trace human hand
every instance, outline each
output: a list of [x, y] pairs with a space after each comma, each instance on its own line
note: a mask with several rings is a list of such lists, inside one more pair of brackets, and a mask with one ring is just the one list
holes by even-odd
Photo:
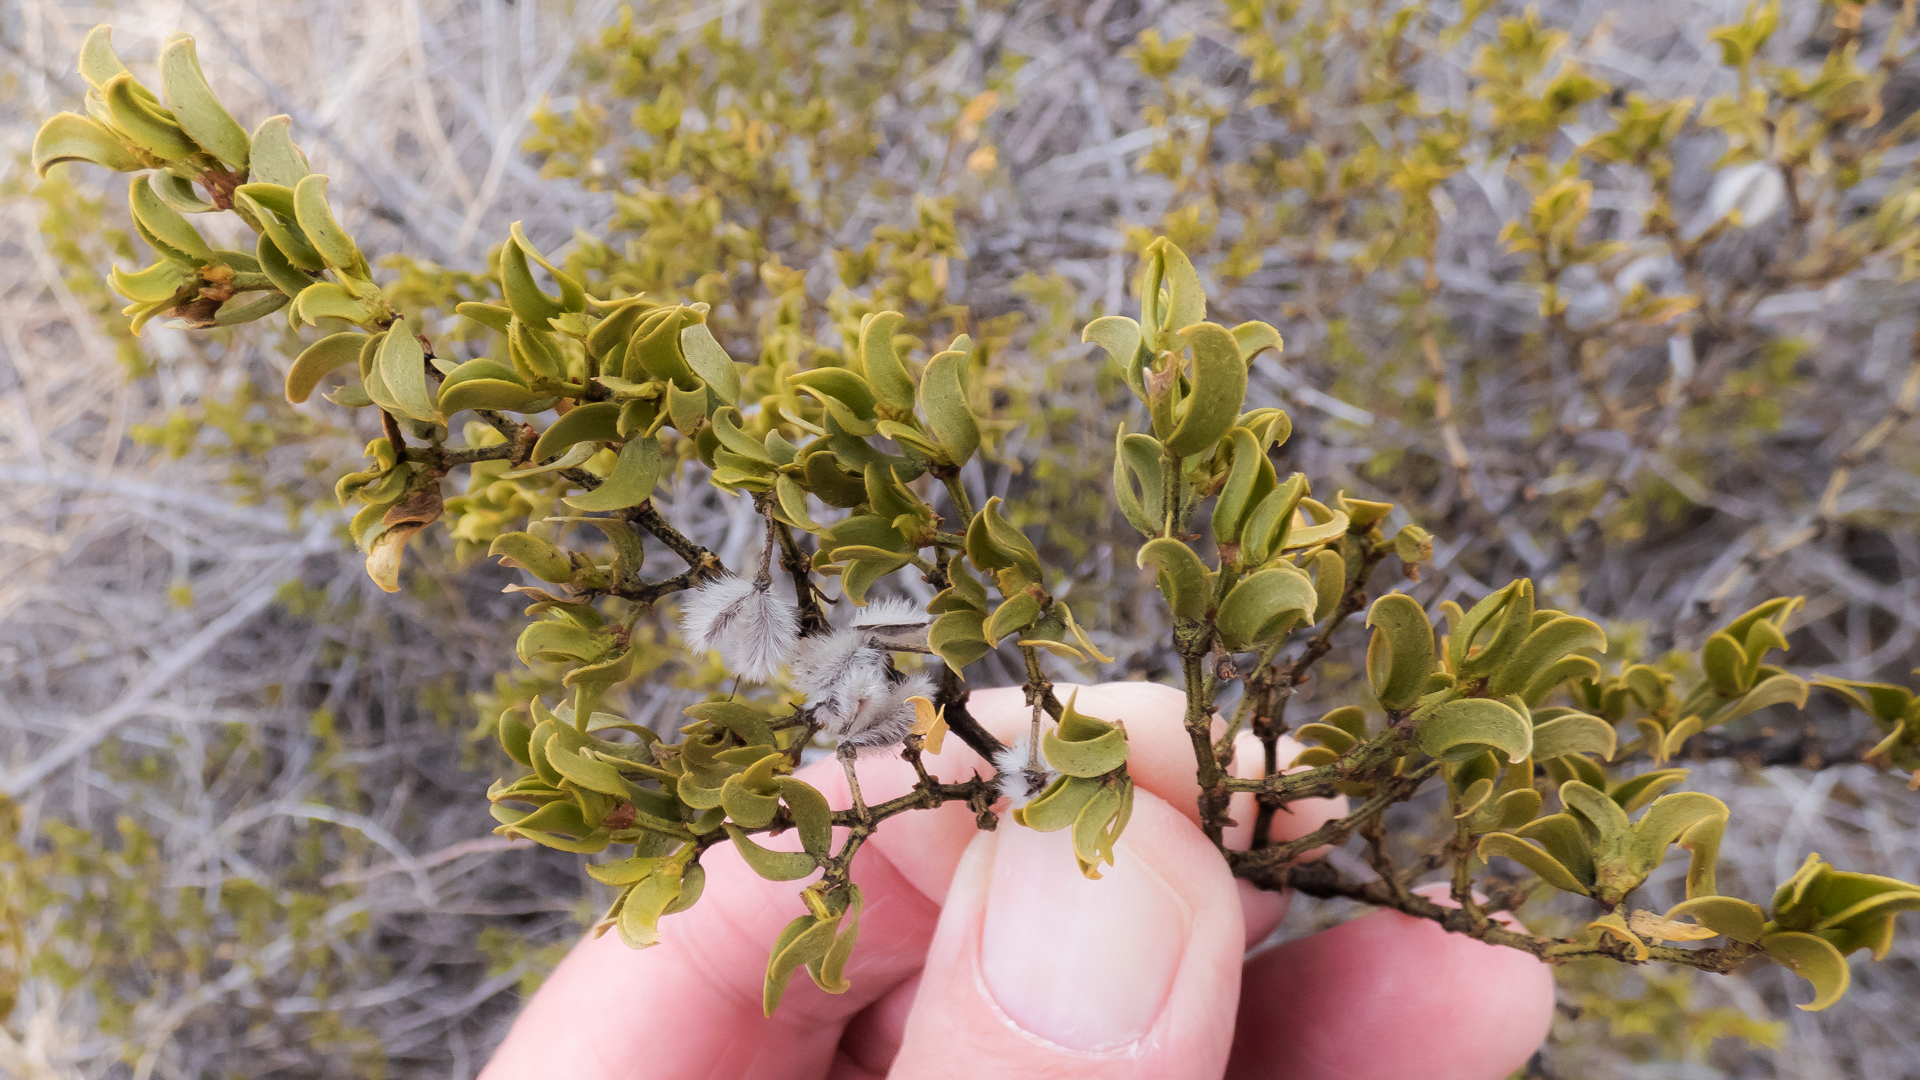
[[[853, 988], [838, 997], [796, 978], [772, 1019], [761, 1016], [762, 985], [769, 948], [786, 923], [804, 910], [792, 884], [762, 881], [724, 844], [706, 853], [707, 887], [698, 905], [661, 921], [662, 944], [636, 953], [610, 934], [578, 945], [527, 1005], [480, 1080], [683, 1078], [786, 1080], [901, 1078], [1146, 1078], [1174, 1080], [1498, 1080], [1519, 1067], [1546, 1036], [1554, 1003], [1550, 970], [1529, 954], [1472, 940], [1393, 912], [1379, 912], [1245, 958], [1284, 916], [1287, 898], [1238, 883], [1196, 824], [1196, 790], [1180, 691], [1149, 683], [1115, 683], [1077, 689], [1082, 712], [1126, 724], [1132, 748], [1129, 769], [1139, 788], [1131, 821], [1101, 881], [1081, 877], [1066, 833], [1033, 833], [1004, 817], [996, 832], [977, 832], [970, 810], [957, 803], [891, 818], [860, 851], [852, 874], [865, 896], [859, 941], [845, 972]], [[969, 711], [1005, 742], [1014, 739], [1031, 718], [1019, 688], [974, 692]], [[862, 791], [873, 804], [909, 791], [915, 774], [898, 756], [875, 754], [858, 762]], [[1345, 800], [1303, 800], [1275, 819], [1275, 839], [1301, 837], [1340, 812]], [[951, 736], [927, 769], [948, 783], [993, 768]], [[850, 805], [840, 765], [829, 759], [799, 772], [837, 807]], [[1236, 795], [1227, 843], [1244, 847], [1255, 815], [1251, 795]], [[1244, 735], [1235, 771], [1257, 771], [1259, 745]]]

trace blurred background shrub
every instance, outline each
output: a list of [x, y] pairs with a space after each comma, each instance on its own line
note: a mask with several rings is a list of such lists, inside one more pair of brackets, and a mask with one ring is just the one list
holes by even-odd
[[[1793, 638], [1795, 667], [1902, 682], [1920, 651], [1920, 453], [1909, 422], [1920, 387], [1915, 116], [1920, 80], [1903, 8], [1805, 3], [1247, 3], [594, 2], [325, 0], [288, 10], [226, 3], [81, 5], [22, 0], [0, 11], [0, 406], [0, 540], [14, 569], [0, 585], [4, 819], [0, 833], [0, 1070], [23, 1076], [472, 1076], [516, 1007], [602, 902], [574, 858], [504, 849], [478, 796], [497, 764], [475, 723], [540, 684], [512, 662], [507, 577], [452, 541], [425, 550], [404, 594], [378, 594], [345, 541], [327, 482], [371, 434], [277, 396], [292, 342], [265, 332], [131, 335], [96, 268], [137, 264], [114, 182], [76, 169], [36, 183], [24, 155], [39, 119], [79, 100], [71, 59], [87, 29], [105, 20], [130, 61], [182, 28], [236, 114], [288, 113], [366, 247], [408, 305], [450, 314], [513, 219], [592, 284], [713, 303], [715, 332], [737, 356], [834, 348], [867, 311], [894, 306], [929, 340], [965, 329], [1003, 359], [993, 394], [1011, 420], [971, 485], [977, 500], [1012, 492], [1075, 585], [1075, 610], [1116, 662], [1079, 677], [1167, 679], [1176, 668], [1129, 530], [1103, 498], [1119, 381], [1077, 341], [1085, 320], [1122, 309], [1134, 249], [1162, 231], [1197, 258], [1224, 321], [1272, 321], [1289, 342], [1284, 364], [1256, 366], [1252, 398], [1293, 413], [1292, 467], [1402, 508], [1438, 538], [1418, 596], [1472, 602], [1493, 582], [1531, 574], [1550, 603], [1596, 617], [1643, 658], [1697, 643], [1714, 620], [1776, 593], [1812, 598]], [[1859, 970], [1844, 1006], [1816, 1016], [1787, 1009], [1786, 978], [1566, 968], [1557, 1038], [1529, 1068], [1543, 1077], [1919, 1076], [1920, 955], [1908, 939], [1889, 962]], [[1695, 744], [1703, 781], [1735, 807], [1721, 865], [1751, 892], [1788, 875], [1813, 846], [1861, 870], [1914, 878], [1916, 808], [1901, 779], [1854, 763], [1871, 727], [1828, 700]], [[758, 541], [758, 518], [700, 484], [677, 491], [669, 517], [731, 563]], [[631, 714], [666, 726], [711, 672], [657, 669]], [[1342, 905], [1297, 902], [1283, 935], [1345, 918]], [[1356, 673], [1324, 669], [1306, 708], [1340, 704]]]

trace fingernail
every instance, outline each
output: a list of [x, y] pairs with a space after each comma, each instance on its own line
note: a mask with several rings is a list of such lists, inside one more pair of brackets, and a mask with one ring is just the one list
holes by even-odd
[[1101, 881], [1085, 879], [1077, 867], [1068, 832], [1040, 833], [1005, 822], [998, 837], [981, 938], [981, 965], [985, 984], [1006, 1016], [1029, 1033], [1060, 1046], [1083, 1051], [1110, 1050], [1145, 1037], [1166, 1004], [1186, 946], [1192, 915], [1186, 903], [1123, 842], [1115, 867], [1104, 867]]

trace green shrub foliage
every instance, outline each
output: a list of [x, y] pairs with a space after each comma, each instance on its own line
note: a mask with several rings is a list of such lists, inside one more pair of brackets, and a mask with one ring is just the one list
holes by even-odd
[[[347, 231], [284, 115], [243, 126], [211, 93], [187, 36], [166, 43], [152, 84], [126, 71], [101, 27], [81, 51], [86, 110], [48, 119], [32, 151], [39, 172], [76, 161], [130, 174], [128, 207], [151, 264], [110, 274], [128, 321], [204, 329], [275, 320], [307, 336], [284, 381], [289, 403], [319, 397], [378, 423], [362, 467], [334, 479], [372, 581], [399, 591], [416, 536], [444, 529], [460, 558], [490, 557], [522, 574], [518, 657], [542, 676], [501, 699], [494, 731], [517, 770], [486, 791], [500, 834], [589, 857], [592, 878], [618, 890], [597, 926], [642, 949], [673, 929], [664, 917], [701, 901], [704, 854], [728, 843], [764, 878], [794, 883], [807, 905], [768, 957], [766, 1011], [801, 968], [825, 991], [842, 992], [862, 908], [850, 868], [864, 842], [892, 816], [961, 801], [991, 826], [1067, 830], [1087, 876], [1114, 862], [1133, 796], [1125, 729], [1054, 695], [1048, 664], [1110, 661], [1017, 507], [973, 498], [962, 473], [1001, 455], [1015, 419], [1004, 328], [945, 303], [950, 261], [961, 255], [952, 203], [921, 200], [915, 222], [837, 256], [843, 286], [823, 317], [766, 238], [770, 220], [810, 236], [846, 220], [846, 206], [801, 193], [776, 161], [797, 139], [826, 162], [866, 152], [858, 101], [793, 98], [769, 78], [756, 116], [726, 110], [686, 62], [633, 33], [629, 18], [589, 51], [590, 71], [642, 100], [618, 167], [640, 181], [692, 171], [696, 183], [618, 195], [618, 215], [646, 227], [639, 249], [584, 235], [559, 262], [515, 226], [473, 276], [400, 260], [394, 277]], [[1135, 400], [1111, 441], [1111, 507], [1138, 536], [1137, 565], [1158, 584], [1182, 673], [1202, 822], [1236, 875], [1257, 885], [1386, 906], [1555, 963], [1601, 957], [1724, 972], [1765, 957], [1810, 980], [1817, 1009], [1841, 998], [1852, 952], [1887, 953], [1898, 912], [1920, 906], [1920, 886], [1836, 869], [1815, 855], [1769, 898], [1722, 895], [1715, 863], [1729, 808], [1669, 765], [1686, 742], [1766, 707], [1806, 704], [1811, 682], [1776, 665], [1800, 599], [1775, 598], [1725, 622], [1686, 663], [1623, 662], [1595, 621], [1543, 605], [1527, 578], [1436, 613], [1381, 580], [1390, 565], [1415, 581], [1437, 538], [1385, 503], [1323, 488], [1275, 466], [1293, 419], [1249, 390], [1251, 374], [1291, 363], [1273, 325], [1223, 316], [1190, 252], [1228, 283], [1249, 278], [1275, 248], [1344, 261], [1357, 274], [1432, 265], [1446, 231], [1440, 182], [1491, 154], [1532, 191], [1531, 208], [1500, 237], [1538, 290], [1546, 362], [1601, 373], [1600, 357], [1720, 297], [1633, 291], [1598, 322], [1569, 311], [1563, 283], [1621, 255], [1589, 237], [1593, 169], [1634, 170], [1655, 193], [1645, 226], [1683, 267], [1763, 200], [1753, 189], [1698, 235], [1680, 229], [1665, 194], [1677, 138], [1711, 130], [1802, 227], [1821, 197], [1859, 183], [1894, 134], [1869, 138], [1885, 73], [1861, 68], [1843, 40], [1815, 80], [1756, 60], [1775, 10], [1761, 6], [1715, 36], [1743, 90], [1702, 103], [1626, 98], [1587, 142], [1565, 153], [1556, 133], [1610, 88], [1558, 54], [1564, 38], [1530, 14], [1504, 22], [1473, 68], [1492, 135], [1411, 93], [1402, 38], [1383, 34], [1352, 93], [1383, 111], [1394, 137], [1333, 148], [1310, 137], [1255, 146], [1224, 168], [1207, 147], [1233, 119], [1181, 88], [1184, 42], [1142, 35], [1134, 56], [1167, 97], [1145, 168], [1166, 173], [1179, 193], [1158, 234], [1137, 236], [1132, 305], [1084, 325], [1093, 361]], [[919, 757], [951, 734], [999, 765], [999, 775], [921, 784], [905, 798], [837, 810], [793, 772], [807, 748], [831, 743], [849, 770], [860, 751]], [[1851, 222], [1781, 253], [1777, 274], [1809, 282], [1872, 259], [1913, 267], [1917, 195], [1902, 183]], [[1448, 822], [1430, 861], [1396, 868], [1376, 843], [1373, 880], [1301, 856], [1384, 828], [1384, 812], [1428, 785], [1445, 786]], [[695, 480], [752, 505], [768, 538], [762, 556], [734, 567], [678, 531], [653, 504], [658, 493]], [[1019, 655], [1034, 713], [1028, 756], [1020, 761], [968, 715], [966, 670], [997, 650]], [[1283, 54], [1272, 14], [1228, 4], [1266, 111], [1296, 116], [1314, 48]], [[1898, 685], [1815, 679], [1882, 728], [1871, 762], [1920, 774], [1920, 704]], [[618, 692], [671, 666], [694, 668], [714, 691], [669, 739], [617, 712]], [[1285, 703], [1357, 621], [1366, 693], [1313, 722], [1291, 726]], [[539, 117], [547, 171], [589, 182], [611, 137], [605, 116]], [[1409, 296], [1451, 468], [1471, 474], [1427, 312], [1438, 288], [1430, 271]], [[1568, 937], [1533, 936], [1491, 917], [1546, 889], [1583, 897], [1587, 923]], [[1348, 794], [1352, 812], [1293, 842], [1270, 838], [1272, 816], [1291, 801]], [[1667, 858], [1686, 859], [1686, 900], [1662, 912], [1640, 906], [1636, 891]], [[1229, 796], [1243, 791], [1261, 807], [1250, 847], [1223, 842]], [[757, 58], [716, 37], [712, 55], [751, 91]], [[1419, 874], [1450, 867], [1456, 909], [1409, 891]], [[881, 597], [897, 575], [916, 575], [935, 596], [926, 606]], [[195, 222], [236, 216], [251, 240], [224, 248]], [[1243, 731], [1265, 748], [1257, 776], [1230, 769]], [[992, 90], [959, 110], [956, 143], [994, 110]], [[1621, 406], [1598, 373], [1575, 381], [1599, 410]], [[772, 851], [755, 838], [796, 830], [801, 850]], [[120, 876], [148, 872], [132, 832]], [[1277, 756], [1288, 731], [1310, 745], [1292, 761]], [[829, 247], [801, 238], [785, 251], [806, 258]], [[1236, 681], [1242, 692], [1219, 718], [1214, 703]], [[992, 172], [986, 143], [962, 167]], [[677, 640], [658, 621], [661, 606], [678, 612]], [[1296, 28], [1318, 17], [1285, 4]]]

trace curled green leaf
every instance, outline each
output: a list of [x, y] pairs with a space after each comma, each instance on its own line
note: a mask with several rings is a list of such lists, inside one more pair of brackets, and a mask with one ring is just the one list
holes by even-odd
[[31, 150], [31, 161], [37, 175], [44, 177], [52, 166], [66, 161], [82, 161], [120, 172], [130, 172], [143, 168], [144, 164], [119, 137], [88, 117], [70, 112], [61, 112], [46, 121], [37, 132]]
[[563, 501], [573, 508], [594, 513], [618, 510], [638, 505], [651, 497], [664, 468], [664, 456], [658, 440], [645, 436], [637, 436], [628, 440], [622, 448], [613, 469], [597, 488], [584, 494], [566, 497]]
[[206, 81], [199, 62], [193, 38], [184, 34], [175, 34], [163, 45], [159, 59], [162, 94], [176, 121], [192, 140], [238, 174], [246, 172], [251, 141], [246, 132], [222, 106]]
[[1190, 393], [1176, 406], [1175, 427], [1164, 441], [1169, 452], [1181, 457], [1196, 454], [1213, 446], [1234, 424], [1246, 396], [1247, 369], [1239, 354], [1238, 344], [1227, 330], [1214, 324], [1198, 323], [1178, 331], [1191, 347], [1193, 359]]
[[1185, 544], [1175, 539], [1163, 537], [1146, 542], [1138, 553], [1137, 564], [1142, 567], [1151, 567], [1157, 571], [1160, 589], [1176, 618], [1198, 621], [1205, 618], [1211, 598], [1211, 584], [1208, 572], [1196, 553]]
[[1215, 621], [1224, 644], [1231, 650], [1238, 651], [1271, 641], [1299, 624], [1309, 622], [1318, 599], [1314, 583], [1298, 570], [1288, 566], [1259, 571], [1235, 583], [1220, 605]]
[[[1408, 709], [1425, 691], [1427, 677], [1433, 668], [1434, 646], [1433, 630], [1421, 606], [1404, 593], [1392, 593], [1377, 600], [1369, 611], [1366, 625], [1374, 629], [1367, 655], [1367, 666], [1370, 688], [1384, 707], [1391, 710]], [[1319, 595], [1315, 591], [1311, 601], [1317, 604]]]
[[1509, 761], [1517, 762], [1531, 755], [1533, 742], [1532, 724], [1504, 702], [1481, 698], [1463, 698], [1444, 703], [1420, 722], [1417, 732], [1421, 748], [1432, 757], [1447, 761], [1462, 761], [1491, 750], [1504, 753]]

